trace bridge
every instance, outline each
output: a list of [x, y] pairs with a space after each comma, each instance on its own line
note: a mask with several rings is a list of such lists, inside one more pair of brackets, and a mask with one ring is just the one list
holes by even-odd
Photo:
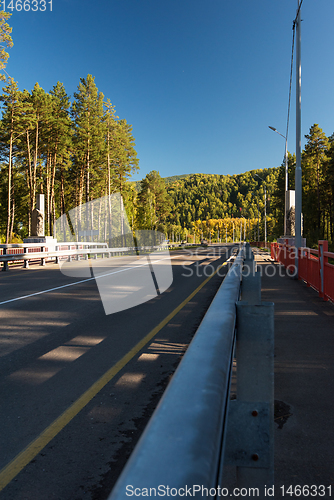
[[[8, 500], [22, 498], [38, 500], [47, 498], [72, 499], [101, 499], [108, 498], [128, 459], [217, 291], [221, 289], [232, 254], [232, 245], [214, 245], [207, 248], [189, 250], [179, 249], [171, 253], [174, 279], [172, 287], [165, 293], [135, 308], [108, 316], [104, 315], [95, 280], [74, 280], [61, 274], [54, 263], [23, 269], [11, 266], [7, 273], [1, 273], [0, 311], [1, 317], [1, 419], [2, 423], [1, 446], [0, 498]], [[299, 487], [329, 499], [333, 467], [332, 448], [333, 382], [334, 312], [331, 291], [332, 256], [323, 246], [318, 255], [304, 250], [303, 257], [310, 261], [302, 280], [291, 279], [292, 250], [285, 245], [272, 247], [272, 255], [262, 250], [254, 250], [257, 267], [262, 276], [262, 301], [275, 304], [275, 393], [274, 432], [275, 496], [299, 495]], [[229, 496], [239, 496], [243, 493], [235, 465], [228, 464], [222, 456], [223, 472], [221, 486], [227, 489]], [[228, 400], [238, 399], [236, 380], [238, 369], [234, 364]], [[116, 268], [128, 266], [131, 256], [117, 256]], [[179, 451], [175, 448], [175, 468], [183, 468], [178, 461]], [[265, 496], [272, 496], [269, 482]], [[123, 492], [119, 498], [130, 496]]]

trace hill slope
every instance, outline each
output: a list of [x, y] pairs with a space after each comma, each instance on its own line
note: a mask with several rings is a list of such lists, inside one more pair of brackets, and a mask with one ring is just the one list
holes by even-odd
[[267, 169], [250, 171], [242, 174], [234, 175], [195, 174], [184, 176], [179, 176], [172, 182], [167, 184], [167, 190], [173, 202], [170, 218], [170, 223], [191, 229], [191, 223], [196, 220], [217, 219], [228, 217], [236, 217], [257, 218], [259, 208], [259, 215], [262, 219], [264, 212], [264, 182], [266, 186], [267, 210], [267, 216], [275, 217], [280, 222], [280, 216], [274, 194], [277, 190], [277, 183], [279, 178], [280, 168], [271, 168]]

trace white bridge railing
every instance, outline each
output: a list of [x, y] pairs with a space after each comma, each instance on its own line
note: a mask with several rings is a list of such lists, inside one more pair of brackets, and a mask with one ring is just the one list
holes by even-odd
[[[7, 271], [9, 262], [23, 262], [23, 268], [29, 268], [29, 261], [33, 261], [40, 260], [40, 265], [45, 265], [47, 260], [53, 260], [57, 264], [60, 258], [74, 259], [89, 258], [100, 258], [116, 256], [128, 254], [135, 254], [142, 251], [165, 250], [169, 248], [181, 247], [185, 245], [174, 245], [176, 244], [154, 246], [128, 247], [110, 248], [107, 243], [95, 242], [58, 242], [54, 245], [47, 242], [45, 243], [0, 244], [0, 263], [2, 263], [2, 271]], [[193, 244], [187, 244], [187, 246], [193, 246]]]

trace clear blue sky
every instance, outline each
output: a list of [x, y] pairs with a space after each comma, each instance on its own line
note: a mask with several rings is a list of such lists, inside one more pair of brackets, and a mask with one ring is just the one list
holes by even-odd
[[[64, 83], [67, 93], [73, 96], [80, 78], [92, 74], [99, 89], [116, 107], [117, 115], [132, 124], [141, 170], [132, 179], [142, 179], [150, 170], [158, 170], [163, 177], [191, 173], [237, 174], [252, 169], [278, 166], [283, 160], [285, 143], [283, 139], [269, 129], [267, 125], [273, 125], [285, 136], [287, 111], [293, 21], [297, 11], [297, 0], [53, 0], [53, 10], [45, 12], [14, 12], [10, 20], [14, 44], [6, 71], [18, 82], [19, 88], [31, 90], [37, 81], [47, 92], [59, 81]], [[302, 6], [302, 135], [306, 134], [314, 123], [318, 123], [327, 136], [334, 132], [334, 67], [333, 58], [334, 36], [334, 0], [304, 0]], [[295, 83], [294, 79], [288, 150], [293, 153], [295, 149]]]

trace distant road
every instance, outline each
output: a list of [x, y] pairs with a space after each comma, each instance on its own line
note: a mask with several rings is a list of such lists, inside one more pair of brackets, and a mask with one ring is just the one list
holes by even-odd
[[[221, 282], [226, 271], [223, 264], [230, 255], [232, 246], [216, 246], [203, 249], [172, 251], [173, 284], [166, 292], [143, 304], [111, 315], [105, 315], [95, 280], [65, 277], [55, 264], [32, 267], [28, 270], [15, 268], [0, 274], [0, 417], [1, 421], [0, 448], [0, 499], [11, 500], [80, 500], [84, 499], [99, 500], [106, 498], [156, 405], [170, 377], [187, 347]], [[115, 258], [115, 269], [122, 269], [129, 265], [130, 257]], [[211, 273], [221, 267], [220, 271], [210, 278]]]

